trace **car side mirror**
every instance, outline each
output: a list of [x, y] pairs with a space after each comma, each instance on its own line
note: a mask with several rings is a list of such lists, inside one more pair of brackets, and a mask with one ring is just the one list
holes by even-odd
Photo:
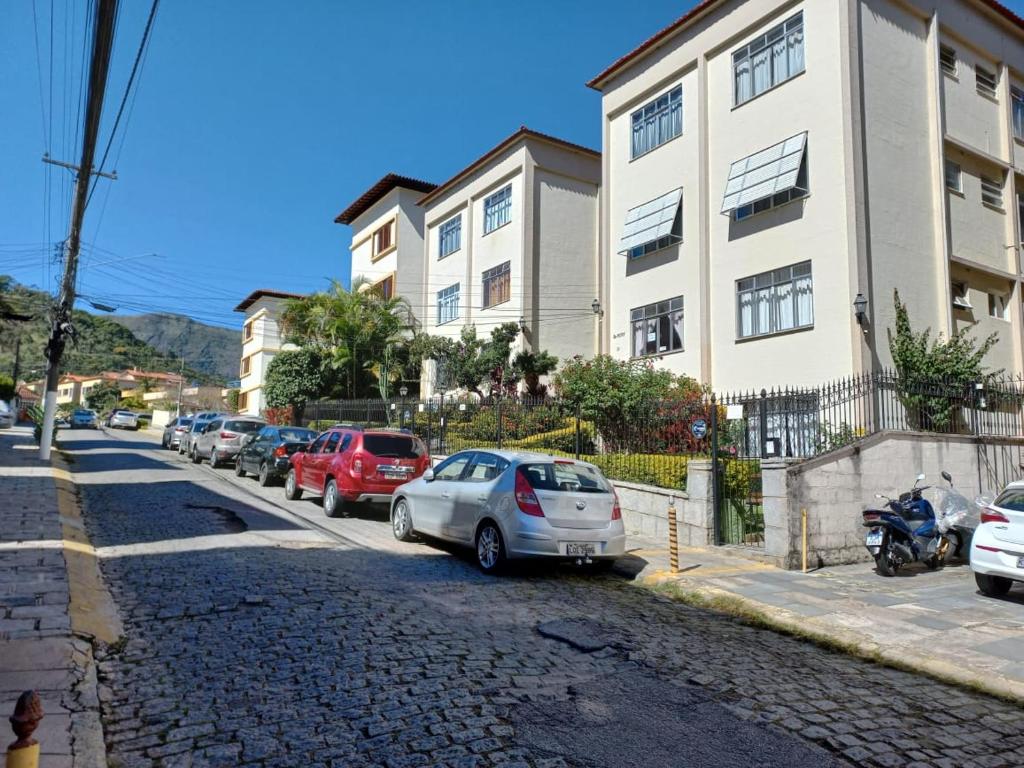
[[434, 481], [435, 477], [435, 473], [434, 473], [433, 469], [427, 469], [422, 476], [425, 482], [430, 482]]

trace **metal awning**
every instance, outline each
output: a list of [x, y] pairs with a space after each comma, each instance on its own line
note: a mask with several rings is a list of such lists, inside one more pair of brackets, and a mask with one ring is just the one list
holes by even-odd
[[803, 132], [759, 152], [735, 162], [731, 165], [722, 205], [721, 213], [729, 214], [736, 209], [795, 187], [806, 149], [807, 132]]
[[619, 253], [627, 253], [633, 248], [657, 241], [671, 234], [678, 209], [681, 202], [682, 188], [678, 188], [653, 200], [631, 209], [627, 213], [624, 229], [620, 242]]

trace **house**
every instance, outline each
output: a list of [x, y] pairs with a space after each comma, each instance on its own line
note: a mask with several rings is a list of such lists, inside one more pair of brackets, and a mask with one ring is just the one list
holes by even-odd
[[985, 361], [993, 368], [1022, 369], [1020, 223], [1024, 201], [1024, 22], [993, 0], [706, 0], [606, 68], [587, 84], [602, 94], [601, 303], [600, 348], [619, 358], [639, 358], [694, 376], [720, 390], [811, 384], [892, 364], [886, 334], [894, 324], [893, 289], [906, 301], [915, 327], [948, 334], [970, 325], [981, 338], [996, 330], [1001, 339]]
[[[545, 350], [563, 360], [577, 354], [594, 354], [597, 327], [594, 303], [598, 296], [598, 198], [601, 168], [599, 152], [523, 127], [427, 194], [417, 203], [424, 212], [424, 228], [420, 301], [425, 332], [457, 338], [467, 324], [475, 327], [478, 336], [488, 337], [494, 327], [511, 321], [521, 327], [517, 350]], [[421, 390], [426, 395], [449, 384], [428, 364]]]
[[437, 185], [389, 172], [336, 217], [335, 222], [350, 226], [352, 233], [350, 248], [352, 285], [360, 278], [367, 280], [367, 285], [387, 299], [399, 294], [409, 300], [415, 318], [420, 314], [418, 304], [422, 291], [423, 209], [416, 205], [424, 193], [432, 191]]
[[280, 319], [286, 300], [304, 297], [300, 294], [267, 289], [258, 289], [245, 298], [233, 311], [245, 313], [240, 370], [240, 387], [238, 412], [252, 415], [260, 415], [267, 406], [263, 389], [267, 367], [277, 353], [297, 348], [293, 345], [284, 342], [280, 327]]
[[89, 377], [70, 374], [65, 374], [58, 379], [57, 395], [56, 402], [57, 406], [66, 406], [79, 405], [82, 401], [82, 384], [89, 379]]

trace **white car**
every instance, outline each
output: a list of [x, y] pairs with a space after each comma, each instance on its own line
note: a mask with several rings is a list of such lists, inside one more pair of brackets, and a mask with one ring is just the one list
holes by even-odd
[[15, 420], [12, 409], [6, 401], [0, 400], [0, 428], [9, 428], [13, 426]]
[[970, 566], [975, 575], [976, 583], [983, 594], [990, 596], [1001, 596], [1007, 594], [1014, 581], [1024, 582], [1024, 481], [1011, 482], [993, 503], [981, 510], [981, 522], [973, 534], [970, 553]]
[[110, 415], [109, 426], [112, 428], [118, 428], [136, 430], [139, 428], [138, 416], [134, 412], [123, 410], [116, 410]]

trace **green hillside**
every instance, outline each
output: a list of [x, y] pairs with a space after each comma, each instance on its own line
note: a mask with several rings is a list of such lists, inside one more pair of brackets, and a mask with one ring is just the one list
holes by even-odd
[[241, 349], [241, 331], [206, 325], [183, 315], [158, 313], [133, 316], [114, 316], [109, 319], [129, 329], [137, 338], [164, 354], [180, 357], [184, 355], [186, 362], [196, 369], [229, 380], [238, 378]]

